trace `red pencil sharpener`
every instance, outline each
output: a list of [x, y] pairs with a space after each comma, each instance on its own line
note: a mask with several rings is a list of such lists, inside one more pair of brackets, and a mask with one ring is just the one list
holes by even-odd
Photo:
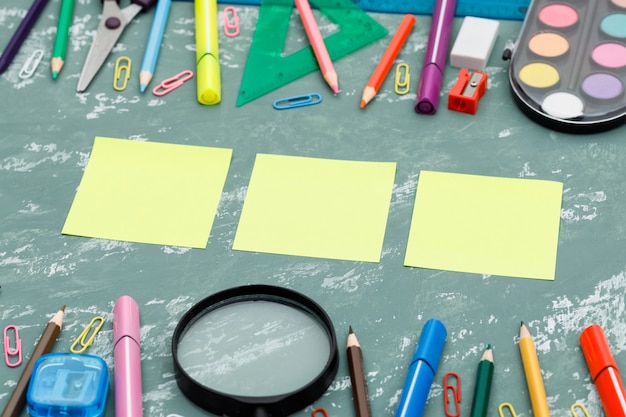
[[478, 104], [480, 100], [485, 93], [487, 88], [487, 73], [476, 71], [470, 72], [466, 67], [460, 70], [457, 82], [448, 95], [448, 109], [471, 114], [476, 114], [478, 108]]

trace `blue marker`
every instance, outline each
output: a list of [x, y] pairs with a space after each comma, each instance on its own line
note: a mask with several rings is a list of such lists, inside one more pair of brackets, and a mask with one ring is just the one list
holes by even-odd
[[421, 417], [424, 410], [430, 389], [432, 383], [436, 372], [446, 339], [447, 333], [446, 329], [442, 322], [436, 319], [430, 319], [426, 323], [423, 329], [415, 352], [412, 359], [404, 386], [402, 391], [402, 395], [395, 416], [398, 417]]

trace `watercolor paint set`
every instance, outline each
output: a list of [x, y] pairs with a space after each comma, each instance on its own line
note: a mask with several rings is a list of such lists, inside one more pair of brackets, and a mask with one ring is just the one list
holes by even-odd
[[518, 40], [513, 50], [504, 58], [510, 58], [509, 79], [515, 100], [523, 112], [535, 121], [552, 129], [574, 133], [593, 133], [617, 127], [626, 121], [626, 0], [567, 0], [561, 1], [533, 0], [529, 8]]

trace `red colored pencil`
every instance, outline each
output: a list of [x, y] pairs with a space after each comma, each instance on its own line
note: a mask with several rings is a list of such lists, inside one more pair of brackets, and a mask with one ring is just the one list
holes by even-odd
[[372, 75], [369, 80], [363, 92], [360, 107], [363, 108], [374, 98], [388, 73], [399, 52], [409, 35], [415, 23], [415, 19], [414, 15], [406, 14], [403, 19]]

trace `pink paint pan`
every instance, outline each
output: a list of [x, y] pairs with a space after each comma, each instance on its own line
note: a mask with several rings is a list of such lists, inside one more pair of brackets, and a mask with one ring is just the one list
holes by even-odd
[[523, 112], [536, 121], [552, 129], [573, 133], [589, 133], [612, 129], [626, 122], [626, 0], [569, 0], [565, 1], [533, 0], [528, 11], [518, 40], [514, 49], [504, 55], [510, 58], [509, 79], [515, 100]]

